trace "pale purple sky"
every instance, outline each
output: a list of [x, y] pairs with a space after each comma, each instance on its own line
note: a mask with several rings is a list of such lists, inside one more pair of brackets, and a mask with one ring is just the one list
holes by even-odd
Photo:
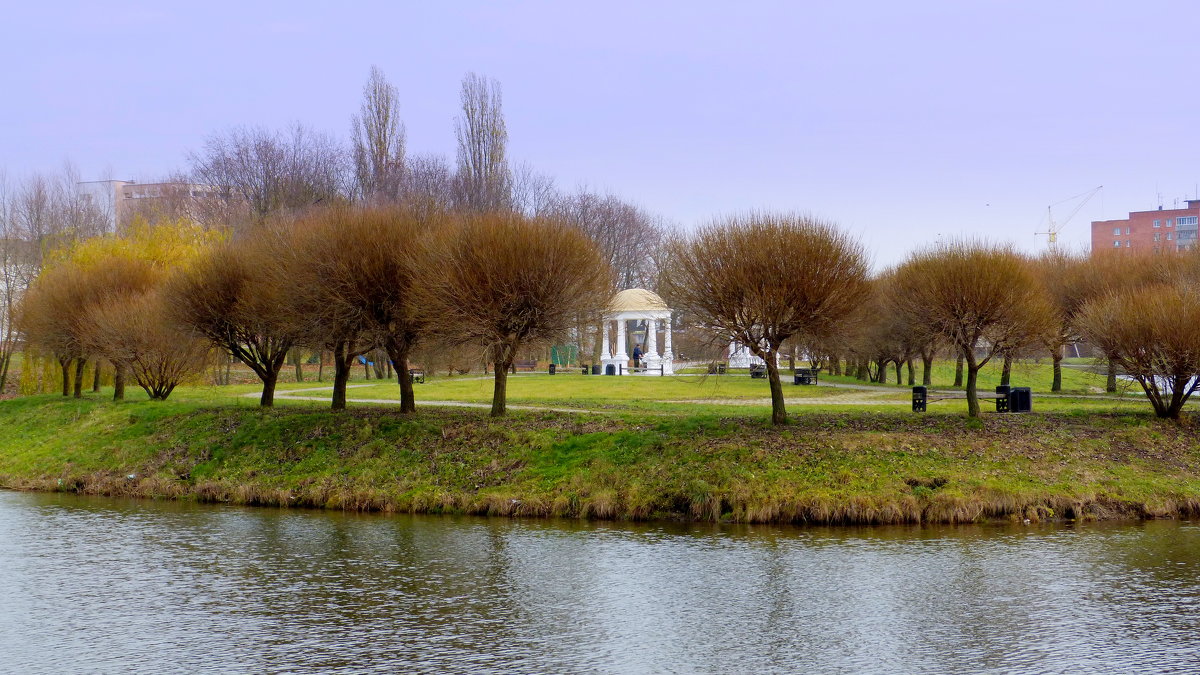
[[1088, 242], [1088, 221], [1116, 217], [1194, 195], [1200, 180], [1200, 3], [1190, 2], [699, 2], [210, 2], [181, 4], [154, 2], [13, 2], [0, 16], [0, 166], [11, 179], [73, 161], [86, 177], [154, 178], [185, 164], [184, 156], [209, 134], [237, 125], [280, 127], [294, 120], [345, 137], [370, 66], [378, 65], [398, 88], [411, 152], [454, 153], [453, 125], [462, 75], [472, 70], [501, 81], [512, 157], [554, 177], [560, 189], [583, 185], [616, 193], [688, 228], [719, 214], [759, 208], [809, 211], [836, 221], [863, 239], [878, 264], [894, 263], [913, 248], [942, 236], [981, 235], [1037, 250], [1047, 205], [1103, 184], [1105, 188], [1063, 231], [1064, 244]]

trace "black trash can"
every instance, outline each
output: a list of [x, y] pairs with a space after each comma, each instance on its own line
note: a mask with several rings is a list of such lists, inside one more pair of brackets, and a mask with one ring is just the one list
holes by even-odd
[[593, 364], [591, 367], [591, 374], [596, 375], [601, 375], [602, 369], [600, 364]]
[[607, 364], [605, 367], [605, 375], [615, 376], [617, 373], [615, 364]]
[[1026, 413], [1031, 412], [1032, 406], [1032, 397], [1031, 388], [1027, 387], [1012, 387], [1009, 393], [1009, 412], [1018, 413]]
[[1010, 386], [1006, 385], [997, 385], [994, 392], [997, 394], [995, 401], [996, 412], [1001, 413], [1007, 413], [1010, 409], [1009, 404], [1010, 390]]
[[588, 375], [590, 371], [588, 367], [583, 365], [582, 369], [582, 373], [580, 374], [587, 375]]
[[927, 404], [927, 388], [924, 386], [914, 386], [912, 389], [912, 412], [925, 412]]
[[554, 363], [550, 363], [549, 366], [549, 374], [552, 375], [556, 374], [556, 364]]

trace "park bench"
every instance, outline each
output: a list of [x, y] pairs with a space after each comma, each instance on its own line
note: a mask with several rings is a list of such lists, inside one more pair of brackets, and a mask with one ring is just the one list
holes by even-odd
[[818, 375], [820, 368], [795, 368], [793, 375], [793, 385], [814, 385], [818, 384]]
[[[1031, 412], [1032, 406], [1032, 395], [1030, 387], [1011, 387], [1002, 385], [996, 387], [996, 393], [981, 392], [977, 394], [977, 399], [991, 399], [995, 401], [997, 413], [1016, 413]], [[912, 393], [912, 412], [925, 412], [928, 402], [955, 399], [961, 400], [966, 398], [966, 392], [940, 392], [933, 398], [928, 397], [928, 389], [923, 386], [914, 386]]]
[[657, 371], [661, 376], [665, 375], [665, 369], [662, 365], [654, 367], [644, 366], [635, 366], [631, 367], [621, 364], [617, 364], [618, 370], [618, 374], [622, 375], [626, 372], [632, 373], [651, 372]]
[[519, 370], [535, 371], [537, 368], [537, 360], [514, 360], [512, 364], [512, 372], [516, 372]]

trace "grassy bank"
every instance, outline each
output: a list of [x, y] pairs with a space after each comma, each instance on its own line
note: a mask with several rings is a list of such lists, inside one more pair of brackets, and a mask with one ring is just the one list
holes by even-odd
[[1107, 408], [1059, 403], [1036, 414], [966, 420], [958, 406], [915, 416], [900, 406], [858, 407], [813, 405], [794, 409], [794, 422], [774, 429], [754, 407], [682, 406], [654, 416], [632, 408], [580, 414], [520, 412], [505, 420], [491, 421], [482, 411], [427, 408], [410, 420], [383, 406], [361, 406], [337, 415], [314, 403], [282, 402], [279, 410], [263, 411], [197, 388], [168, 403], [109, 403], [100, 397], [69, 401], [49, 395], [0, 402], [0, 486], [267, 505], [416, 512], [454, 512], [505, 515], [832, 523], [962, 522], [989, 519], [1168, 517], [1200, 515], [1200, 434], [1194, 426], [1159, 422], [1141, 405], [1106, 401]]

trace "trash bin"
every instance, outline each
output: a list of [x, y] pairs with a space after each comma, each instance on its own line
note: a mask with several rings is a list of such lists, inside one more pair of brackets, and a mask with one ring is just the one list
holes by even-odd
[[616, 376], [616, 366], [613, 364], [607, 364], [605, 367], [605, 375]]
[[1009, 393], [1009, 412], [1018, 413], [1026, 413], [1031, 412], [1032, 406], [1032, 399], [1031, 388], [1027, 387], [1012, 387]]
[[1010, 411], [1009, 403], [1010, 389], [1009, 385], [999, 385], [994, 389], [997, 396], [995, 400], [996, 413], [1006, 413]]
[[582, 369], [582, 373], [580, 374], [587, 375], [588, 375], [590, 371], [588, 366], [583, 366]]
[[912, 389], [912, 412], [925, 412], [927, 404], [927, 387], [923, 386], [914, 386]]
[[549, 374], [552, 375], [556, 374], [556, 364], [554, 363], [550, 363], [549, 366]]
[[598, 375], [602, 372], [600, 364], [593, 364], [591, 367], [591, 374]]

